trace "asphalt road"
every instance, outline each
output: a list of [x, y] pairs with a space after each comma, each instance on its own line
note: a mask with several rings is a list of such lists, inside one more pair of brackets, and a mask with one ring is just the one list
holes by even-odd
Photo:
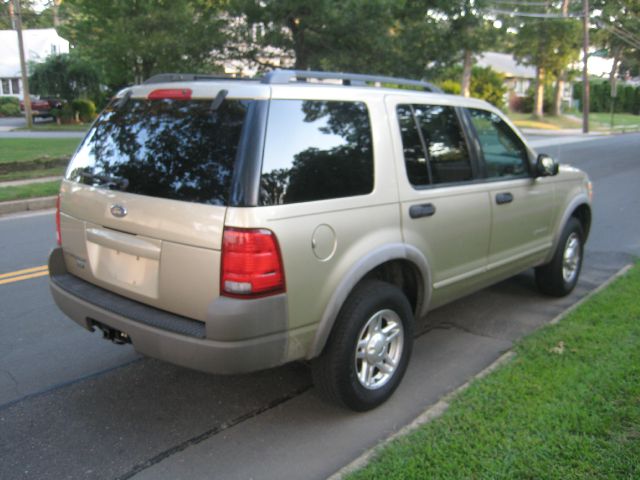
[[54, 240], [53, 214], [48, 212], [0, 218], [0, 479], [220, 478], [326, 478], [368, 448], [404, 426], [427, 407], [474, 375], [511, 347], [517, 339], [544, 324], [640, 254], [640, 192], [640, 134], [600, 138], [534, 139], [537, 148], [589, 172], [595, 188], [594, 222], [581, 281], [573, 295], [564, 299], [549, 299], [535, 292], [531, 271], [433, 312], [421, 325], [409, 371], [397, 393], [386, 405], [365, 414], [354, 414], [323, 403], [316, 397], [307, 368], [299, 363], [249, 375], [228, 377], [205, 375], [139, 356], [128, 346], [115, 346], [76, 326], [56, 309], [49, 295], [46, 278], [41, 271], [23, 273], [24, 280], [5, 282], [2, 274], [43, 265]]

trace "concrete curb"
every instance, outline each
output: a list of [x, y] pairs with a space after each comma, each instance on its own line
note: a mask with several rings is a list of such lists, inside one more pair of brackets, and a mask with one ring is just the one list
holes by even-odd
[[[453, 391], [445, 395], [441, 400], [430, 406], [426, 410], [410, 423], [361, 455], [350, 463], [329, 477], [328, 480], [342, 480], [349, 474], [364, 467], [375, 457], [379, 450], [394, 440], [407, 435], [421, 426], [439, 417], [446, 412], [452, 400], [459, 394], [470, 386], [476, 379], [481, 379], [510, 361], [516, 355], [513, 350], [509, 350], [484, 369]], [[548, 324], [556, 324], [592, 297], [603, 290], [620, 277], [627, 273], [634, 265], [629, 263], [600, 285], [551, 320]]]
[[5, 202], [0, 202], [0, 216], [15, 213], [38, 210], [55, 208], [57, 196], [50, 196], [48, 197], [41, 197], [22, 200], [9, 201]]

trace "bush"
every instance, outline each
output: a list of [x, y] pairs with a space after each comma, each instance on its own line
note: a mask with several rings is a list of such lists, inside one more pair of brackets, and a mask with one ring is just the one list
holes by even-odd
[[476, 98], [480, 98], [492, 104], [498, 108], [504, 109], [505, 105], [505, 97], [507, 89], [504, 83], [504, 76], [488, 67], [483, 68], [479, 67], [473, 67], [470, 86], [471, 96]]
[[[535, 87], [533, 84], [527, 91], [525, 96], [520, 104], [521, 111], [524, 113], [532, 113], [534, 104], [535, 94]], [[543, 103], [543, 113], [552, 113], [554, 100], [554, 89], [549, 85], [545, 85]]]
[[448, 79], [439, 83], [440, 88], [446, 93], [458, 95], [461, 93], [461, 87], [460, 83], [453, 80]]
[[73, 100], [72, 105], [73, 111], [78, 114], [78, 116], [81, 122], [86, 123], [93, 121], [96, 116], [96, 106], [92, 101], [88, 100], [81, 99]]
[[20, 111], [18, 98], [13, 97], [4, 96], [0, 98], [0, 117], [11, 117], [22, 116], [22, 112]]
[[75, 112], [71, 104], [66, 104], [60, 109], [56, 109], [59, 110], [59, 115], [55, 119], [63, 124], [68, 124], [75, 123]]
[[[505, 97], [507, 89], [504, 83], [504, 76], [488, 67], [482, 68], [477, 66], [472, 68], [470, 91], [472, 97], [485, 100], [497, 107], [502, 109], [505, 105]], [[459, 81], [453, 79], [462, 77], [462, 69], [458, 66], [445, 71], [438, 84], [446, 93], [461, 95], [461, 85]]]

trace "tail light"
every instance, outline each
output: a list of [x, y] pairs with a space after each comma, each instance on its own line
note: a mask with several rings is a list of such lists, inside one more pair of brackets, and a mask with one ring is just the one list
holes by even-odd
[[221, 271], [221, 295], [239, 298], [247, 298], [271, 295], [285, 292], [285, 279], [281, 255], [276, 237], [271, 231], [264, 229], [251, 229], [225, 228], [223, 235]]
[[61, 232], [60, 211], [60, 195], [58, 195], [56, 202], [56, 212], [55, 216], [56, 226], [56, 233], [57, 245], [61, 247]]
[[180, 100], [190, 100], [192, 95], [192, 89], [156, 89], [151, 92], [147, 97], [148, 100], [161, 100], [165, 99]]

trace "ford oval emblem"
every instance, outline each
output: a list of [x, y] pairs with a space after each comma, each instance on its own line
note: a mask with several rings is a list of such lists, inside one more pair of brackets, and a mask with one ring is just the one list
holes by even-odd
[[111, 206], [110, 210], [112, 215], [118, 218], [121, 218], [127, 215], [127, 211], [126, 208], [120, 205], [114, 204], [116, 205]]

